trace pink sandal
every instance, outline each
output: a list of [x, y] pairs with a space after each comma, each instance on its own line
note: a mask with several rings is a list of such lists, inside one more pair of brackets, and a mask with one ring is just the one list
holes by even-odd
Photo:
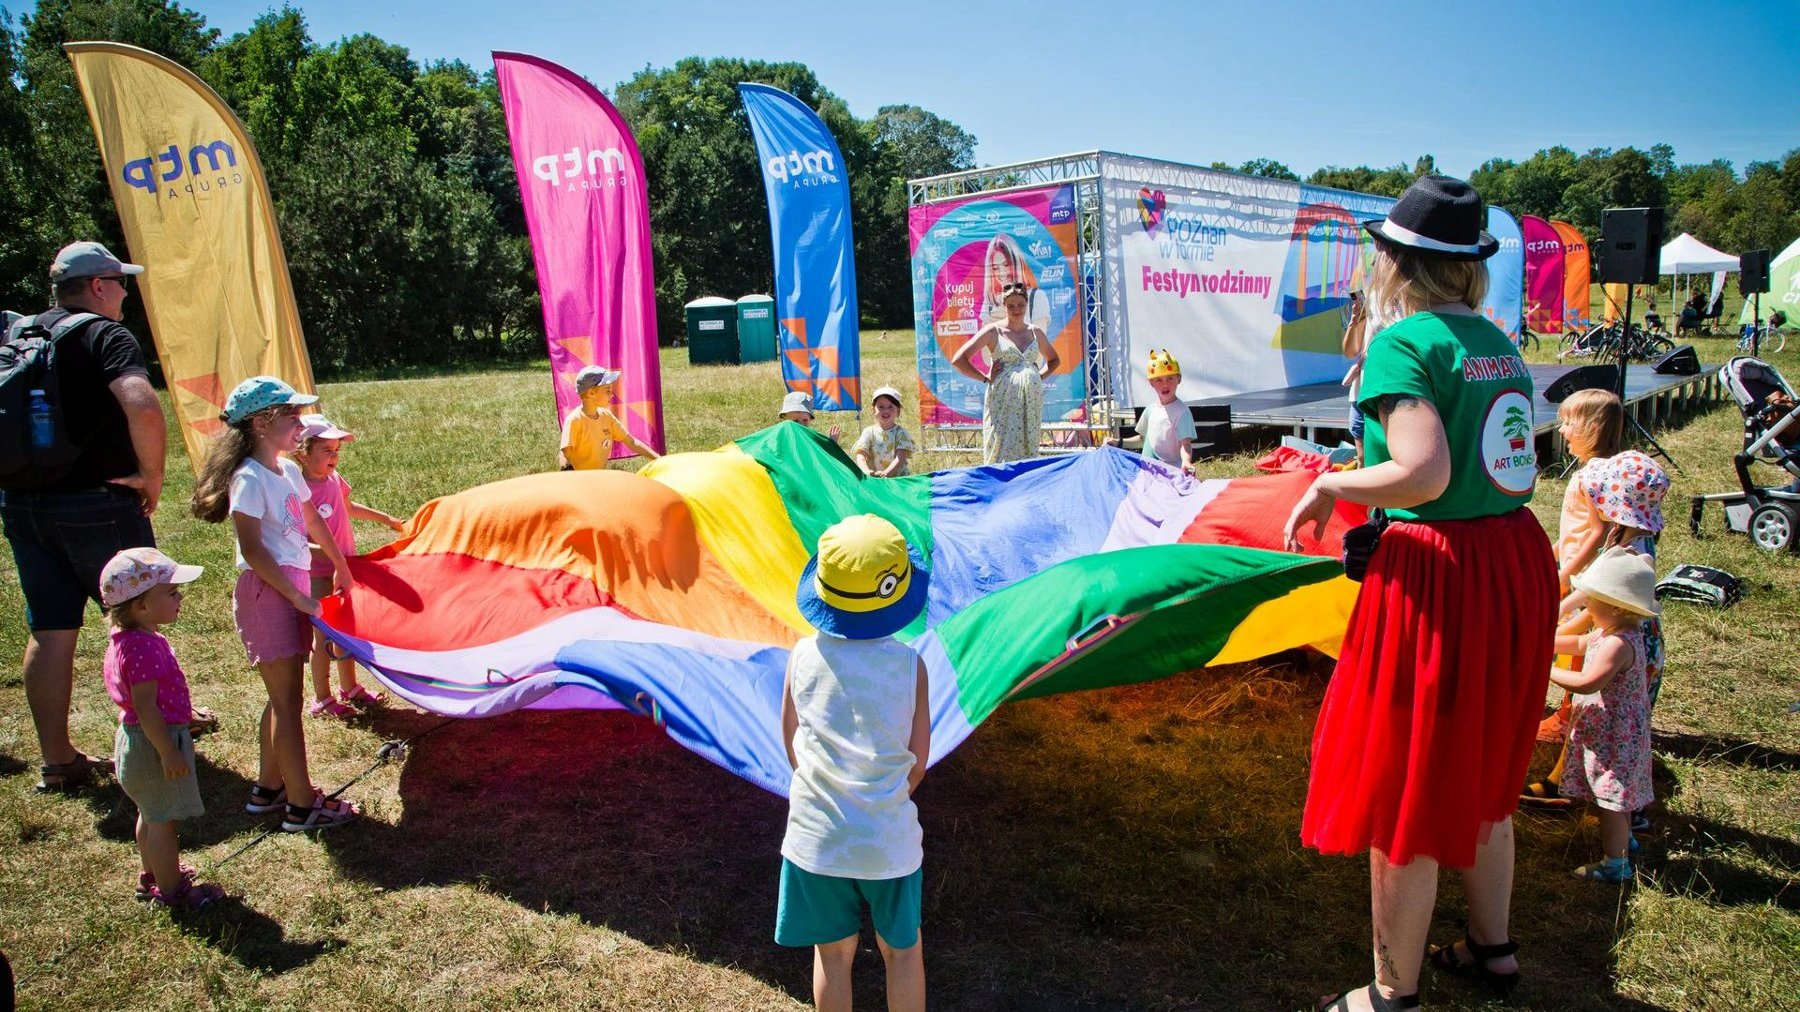
[[345, 703], [359, 708], [371, 705], [381, 705], [386, 699], [386, 694], [376, 690], [370, 690], [358, 683], [350, 689], [340, 693], [339, 698]]
[[225, 897], [224, 889], [214, 884], [197, 884], [184, 875], [179, 885], [175, 889], [165, 892], [152, 885], [149, 898], [152, 904], [178, 911], [201, 909]]
[[315, 717], [323, 717], [346, 718], [356, 715], [357, 711], [352, 707], [334, 698], [314, 700], [308, 707], [308, 715]]
[[[153, 874], [148, 871], [140, 871], [134, 895], [135, 899], [141, 902], [147, 902], [152, 900], [155, 883]], [[179, 881], [190, 884], [197, 874], [197, 869], [184, 863], [178, 866]]]

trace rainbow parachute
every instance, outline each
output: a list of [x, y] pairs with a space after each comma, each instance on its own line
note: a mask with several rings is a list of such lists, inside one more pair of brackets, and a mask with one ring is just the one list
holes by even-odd
[[1361, 518], [1344, 509], [1307, 556], [1276, 551], [1282, 522], [1314, 476], [1305, 472], [1201, 482], [1130, 453], [1114, 449], [897, 479], [866, 479], [834, 443], [800, 424], [781, 423], [714, 452], [671, 455], [642, 470], [538, 474], [490, 484], [427, 503], [392, 545], [351, 561], [357, 584], [348, 595], [327, 599], [321, 625], [337, 646], [377, 673], [399, 697], [430, 711], [472, 718], [516, 709], [625, 707], [652, 717], [686, 748], [775, 793], [785, 794], [790, 774], [778, 728], [784, 672], [790, 644], [811, 632], [794, 603], [795, 584], [822, 530], [844, 516], [868, 511], [891, 520], [931, 563], [930, 595], [925, 613], [899, 635], [924, 657], [930, 681], [933, 763], [945, 756], [1006, 700], [1142, 681], [1308, 645], [1335, 654], [1355, 592], [1335, 560], [1340, 533]]

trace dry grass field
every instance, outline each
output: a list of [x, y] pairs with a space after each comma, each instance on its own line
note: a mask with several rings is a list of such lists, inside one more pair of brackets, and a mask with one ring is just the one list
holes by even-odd
[[[399, 706], [351, 723], [307, 722], [315, 777], [331, 788], [351, 779], [369, 818], [318, 839], [276, 835], [249, 848], [271, 822], [242, 813], [263, 693], [231, 629], [229, 531], [186, 516], [190, 469], [177, 455], [156, 527], [167, 552], [209, 568], [169, 633], [201, 702], [221, 712], [223, 730], [202, 740], [199, 779], [210, 814], [182, 827], [187, 856], [233, 898], [182, 919], [133, 903], [132, 806], [111, 782], [72, 797], [34, 795], [36, 751], [17, 664], [26, 632], [12, 560], [0, 557], [0, 945], [21, 977], [20, 1008], [32, 1010], [707, 1010], [796, 1009], [808, 1003], [810, 955], [771, 942], [783, 802], [678, 748], [647, 722], [617, 713], [524, 713], [451, 725]], [[926, 834], [925, 952], [933, 1008], [952, 1010], [1292, 1009], [1369, 977], [1365, 863], [1306, 852], [1297, 841], [1310, 731], [1331, 663], [1294, 654], [1135, 686], [1007, 705], [925, 780], [918, 796]], [[1514, 926], [1527, 979], [1511, 1007], [1544, 1010], [1772, 1010], [1800, 1008], [1800, 604], [1800, 556], [1765, 557], [1711, 516], [1702, 539], [1685, 528], [1687, 496], [1729, 488], [1740, 419], [1726, 403], [1658, 433], [1679, 464], [1658, 568], [1703, 561], [1748, 576], [1755, 590], [1731, 611], [1669, 608], [1670, 670], [1655, 718], [1657, 805], [1636, 884], [1623, 890], [1572, 881], [1567, 870], [1598, 855], [1597, 825], [1581, 815], [1521, 814]], [[542, 370], [326, 385], [325, 407], [359, 435], [340, 465], [363, 501], [403, 515], [431, 497], [553, 465], [554, 429]], [[781, 389], [773, 364], [696, 369], [674, 348], [663, 359], [671, 446], [708, 449], [771, 421]], [[103, 629], [96, 618], [82, 637], [73, 713], [78, 744], [108, 752], [115, 714], [99, 681]], [[866, 334], [864, 383], [914, 388], [911, 334]], [[1428, 1008], [1483, 1008], [1476, 989], [1426, 975]], [[882, 1008], [879, 960], [865, 934], [858, 1007]], [[1461, 929], [1460, 889], [1446, 876], [1434, 938], [1448, 941]], [[1553, 528], [1564, 484], [1549, 471], [1535, 507]], [[1208, 464], [1202, 474], [1248, 474], [1254, 451]], [[415, 737], [404, 756], [377, 765], [383, 741]], [[1721, 361], [1729, 341], [1702, 341], [1705, 359]], [[1778, 360], [1799, 381], [1800, 351]], [[969, 462], [927, 456], [926, 468]], [[365, 548], [389, 535], [362, 529]]]

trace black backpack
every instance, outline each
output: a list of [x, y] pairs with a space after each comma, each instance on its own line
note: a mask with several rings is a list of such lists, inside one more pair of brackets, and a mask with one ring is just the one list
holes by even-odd
[[[92, 313], [72, 313], [47, 328], [38, 323], [37, 316], [23, 317], [8, 313], [4, 341], [0, 343], [0, 490], [27, 490], [48, 486], [65, 475], [82, 448], [70, 439], [60, 400], [60, 388], [56, 375], [56, 344], [62, 337], [101, 317]], [[43, 389], [52, 422], [53, 437], [48, 447], [36, 448], [31, 443], [31, 393]]]
[[1655, 596], [1660, 601], [1670, 600], [1716, 607], [1727, 607], [1735, 603], [1743, 596], [1745, 585], [1742, 579], [1725, 571], [1707, 566], [1685, 564], [1677, 567], [1671, 574], [1656, 585]]

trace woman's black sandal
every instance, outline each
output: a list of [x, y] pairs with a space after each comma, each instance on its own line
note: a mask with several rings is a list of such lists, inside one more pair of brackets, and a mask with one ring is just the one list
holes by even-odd
[[1500, 998], [1509, 998], [1520, 982], [1520, 972], [1498, 973], [1487, 968], [1487, 961], [1517, 954], [1519, 945], [1512, 940], [1492, 945], [1485, 945], [1474, 942], [1465, 928], [1464, 943], [1471, 961], [1466, 963], [1458, 957], [1454, 944], [1431, 947], [1428, 951], [1428, 961], [1436, 969], [1456, 975], [1477, 978]]
[[[1400, 995], [1392, 999], [1386, 999], [1372, 982], [1365, 988], [1373, 1012], [1399, 1012], [1420, 1007], [1420, 999], [1418, 994]], [[1347, 1012], [1350, 1007], [1349, 1000], [1354, 991], [1347, 991], [1319, 999], [1315, 1006], [1316, 1012]]]

